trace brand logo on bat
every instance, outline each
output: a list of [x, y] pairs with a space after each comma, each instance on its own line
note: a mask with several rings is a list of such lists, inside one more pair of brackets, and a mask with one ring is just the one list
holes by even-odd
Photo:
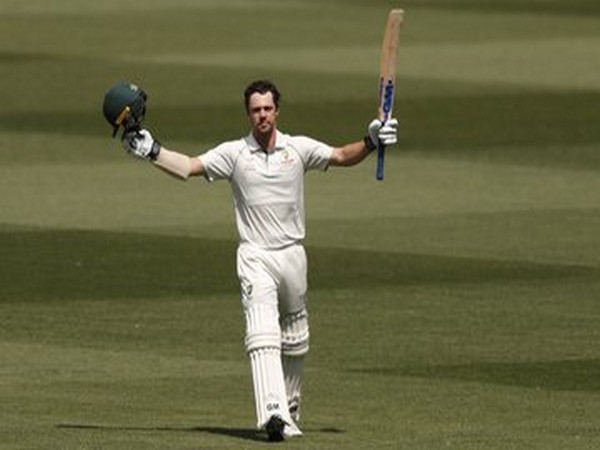
[[383, 98], [382, 110], [385, 115], [386, 120], [389, 116], [393, 107], [394, 85], [393, 81], [391, 79], [386, 82], [384, 87], [384, 80], [382, 77], [381, 83]]

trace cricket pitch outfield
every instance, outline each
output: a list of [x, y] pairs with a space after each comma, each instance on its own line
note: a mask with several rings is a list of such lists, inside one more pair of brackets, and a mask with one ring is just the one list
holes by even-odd
[[596, 0], [412, 1], [230, 1], [153, 0], [149, 1], [0, 0], [0, 320], [0, 450], [255, 449], [266, 444], [254, 430], [249, 367], [242, 348], [243, 326], [234, 271], [235, 236], [229, 186], [196, 180], [181, 184], [125, 156], [100, 113], [104, 90], [122, 78], [138, 82], [149, 94], [147, 123], [164, 143], [193, 154], [246, 132], [241, 90], [256, 77], [272, 77], [283, 91], [281, 125], [287, 132], [311, 135], [334, 144], [361, 138], [374, 114], [382, 26], [389, 8], [402, 7], [406, 13], [399, 58], [395, 111], [400, 121], [400, 144], [386, 152], [385, 181], [375, 182], [375, 158], [355, 168], [307, 175], [306, 190], [310, 290], [311, 342], [302, 415], [304, 438], [283, 444], [287, 449], [588, 450], [600, 446], [600, 132], [598, 109], [600, 102], [600, 6]]

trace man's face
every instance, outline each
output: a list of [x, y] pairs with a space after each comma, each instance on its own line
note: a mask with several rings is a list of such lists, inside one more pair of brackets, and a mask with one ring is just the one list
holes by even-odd
[[271, 133], [275, 128], [278, 111], [273, 100], [271, 91], [264, 94], [255, 93], [250, 96], [248, 104], [248, 117], [254, 133], [260, 135], [266, 135]]

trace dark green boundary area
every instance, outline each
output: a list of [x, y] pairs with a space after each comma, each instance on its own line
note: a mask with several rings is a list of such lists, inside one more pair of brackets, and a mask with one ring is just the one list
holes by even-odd
[[[1, 302], [81, 299], [156, 298], [181, 295], [200, 296], [230, 292], [237, 296], [238, 289], [235, 277], [235, 242], [183, 237], [173, 237], [117, 232], [68, 230], [46, 230], [42, 231], [6, 231], [0, 233], [0, 245], [5, 256], [0, 263], [0, 283], [3, 287]], [[310, 281], [312, 289], [361, 288], [388, 286], [439, 285], [462, 283], [508, 283], [518, 281], [554, 281], [558, 279], [597, 279], [600, 273], [596, 268], [573, 265], [533, 263], [529, 262], [387, 252], [375, 252], [335, 248], [309, 247]]]

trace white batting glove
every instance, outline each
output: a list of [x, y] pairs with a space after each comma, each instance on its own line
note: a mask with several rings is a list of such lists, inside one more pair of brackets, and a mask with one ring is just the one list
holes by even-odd
[[378, 119], [371, 121], [368, 127], [368, 140], [367, 147], [372, 150], [378, 147], [379, 143], [385, 146], [393, 145], [397, 143], [398, 125], [398, 120], [394, 118], [390, 118], [384, 123]]
[[122, 141], [123, 148], [129, 153], [139, 158], [148, 160], [156, 160], [161, 149], [161, 145], [158, 141], [154, 139], [149, 131], [145, 129], [140, 129], [142, 130], [124, 133]]

